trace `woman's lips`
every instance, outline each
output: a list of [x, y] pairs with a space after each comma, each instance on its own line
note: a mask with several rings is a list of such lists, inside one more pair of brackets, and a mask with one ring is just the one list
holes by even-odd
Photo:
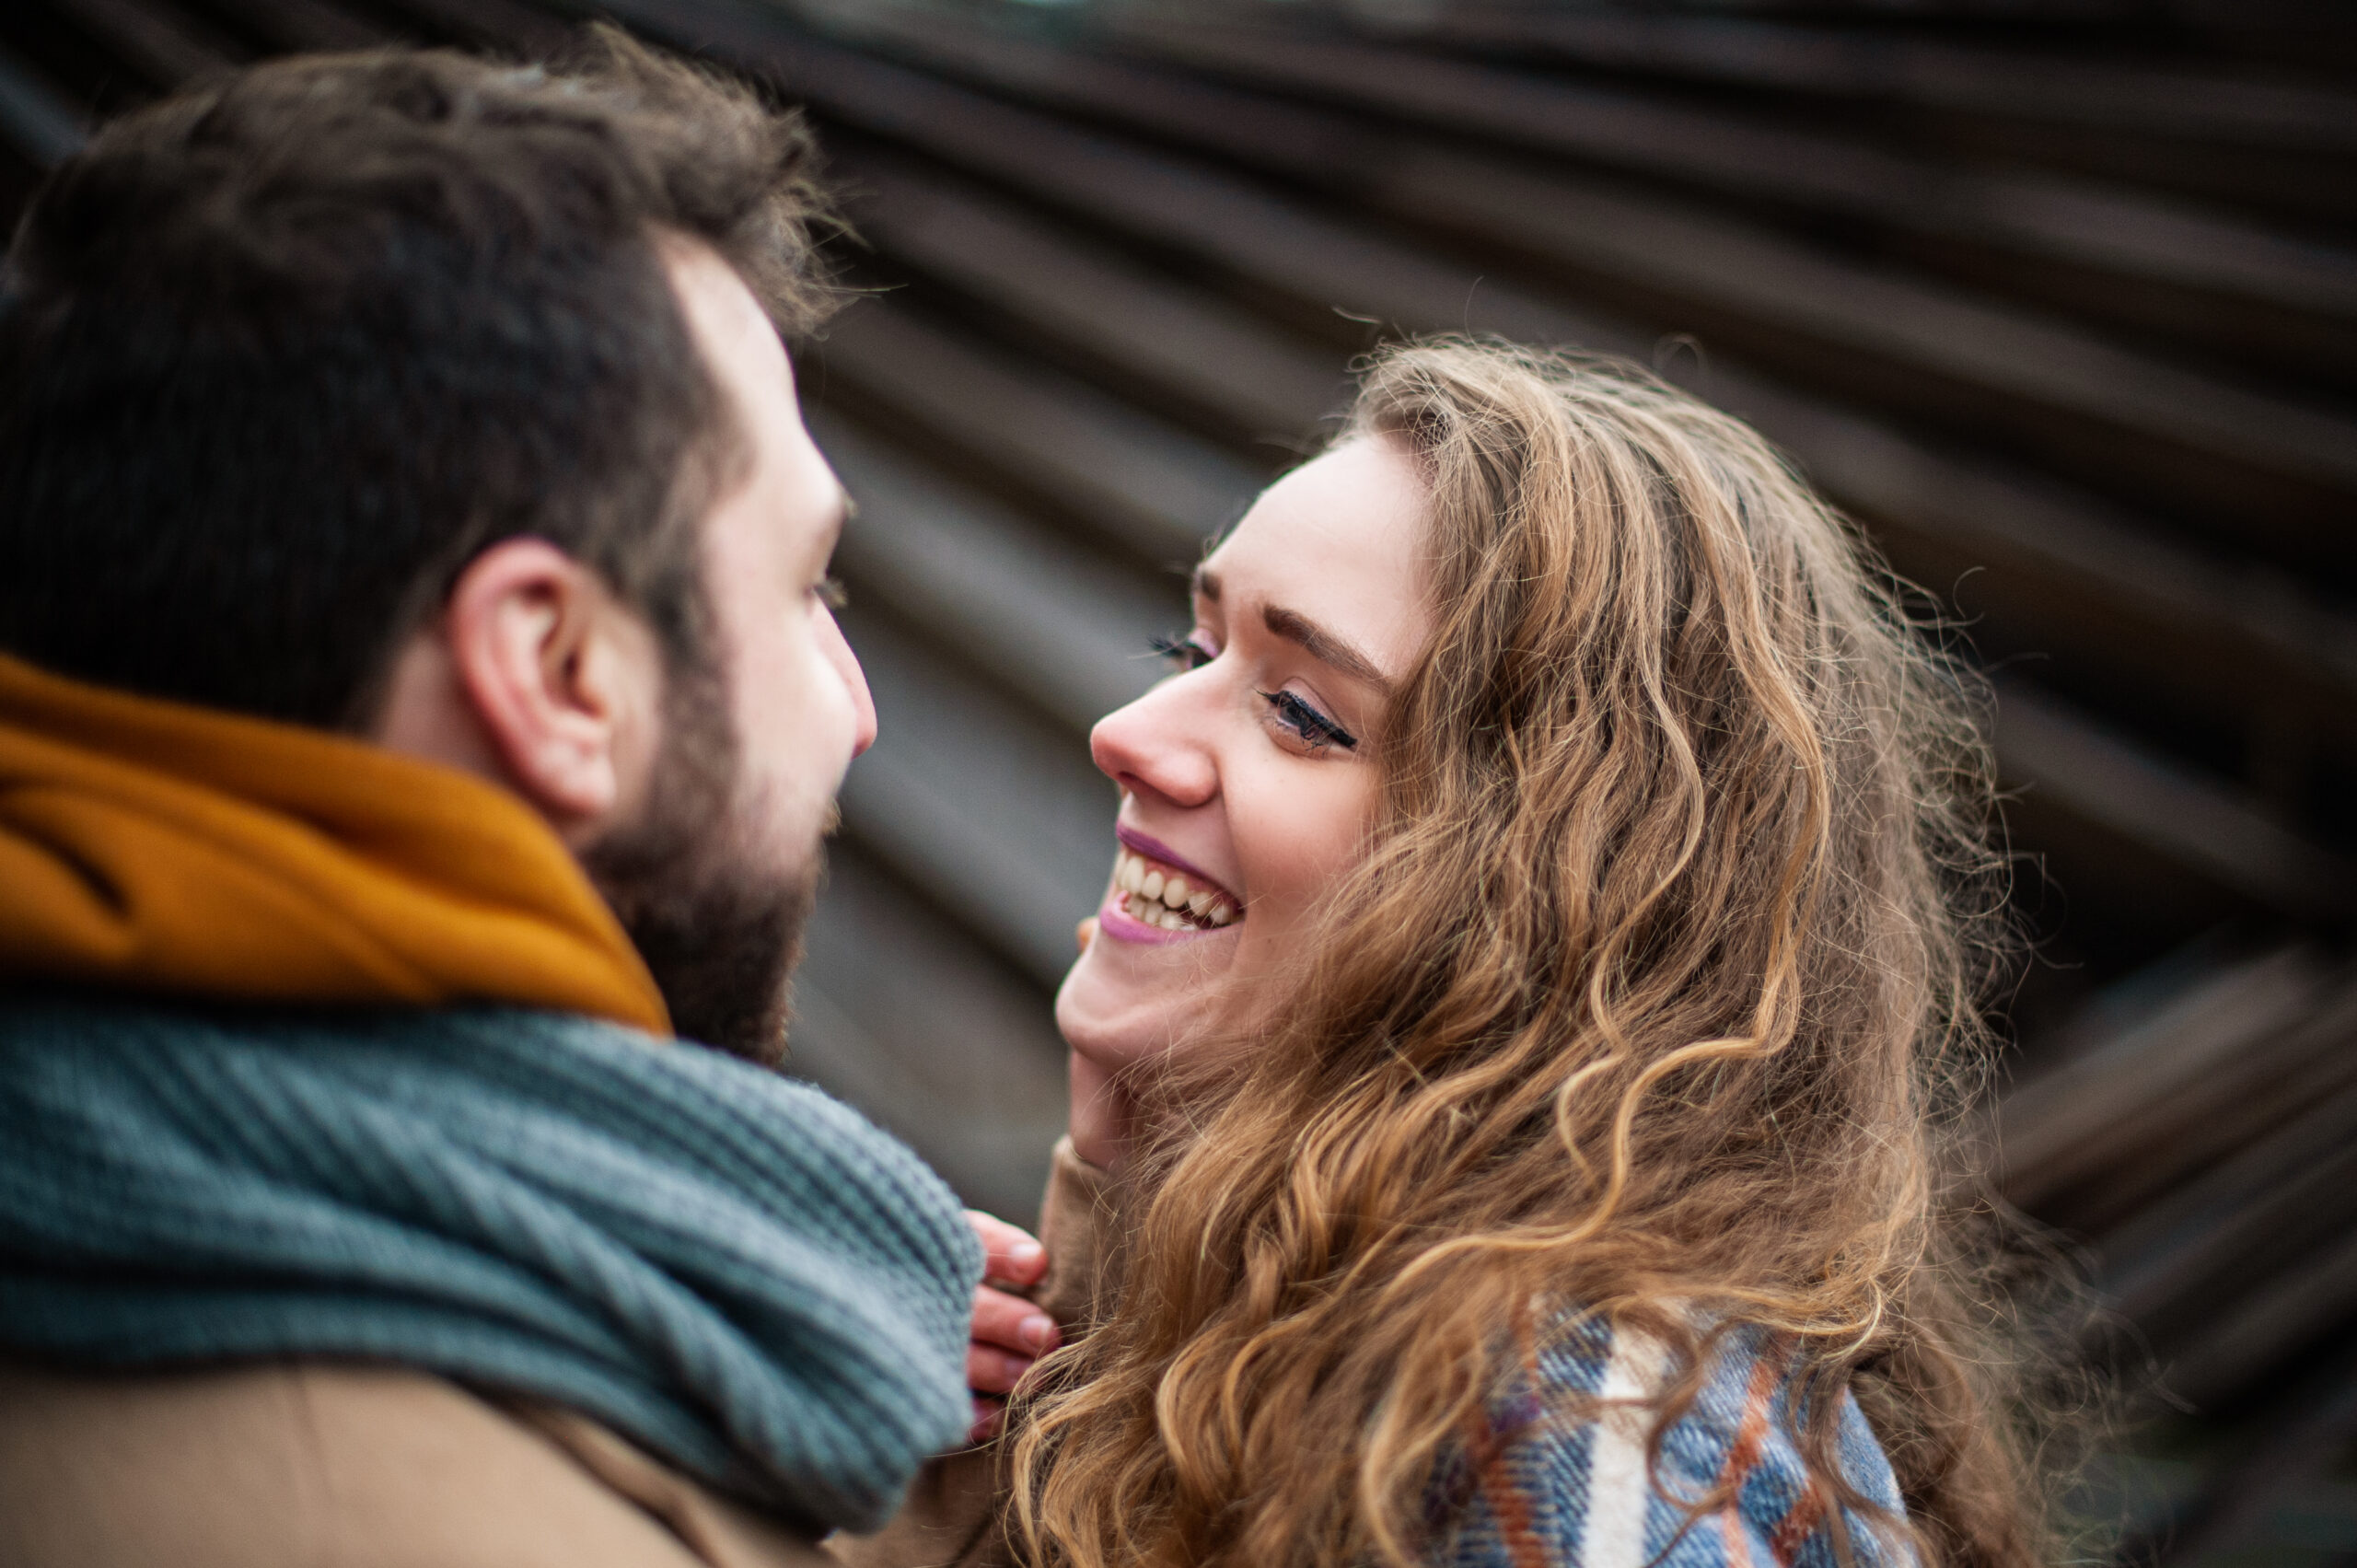
[[1167, 871], [1174, 869], [1188, 877], [1194, 886], [1224, 894], [1240, 912], [1243, 900], [1220, 884], [1217, 878], [1185, 859], [1162, 842], [1134, 828], [1116, 823], [1116, 837], [1124, 846], [1144, 860], [1159, 863]]
[[1209, 935], [1237, 923], [1244, 915], [1239, 900], [1214, 881], [1167, 852], [1164, 845], [1132, 830], [1116, 829], [1123, 845], [1114, 866], [1112, 889], [1099, 915], [1100, 929], [1120, 940], [1158, 943]]

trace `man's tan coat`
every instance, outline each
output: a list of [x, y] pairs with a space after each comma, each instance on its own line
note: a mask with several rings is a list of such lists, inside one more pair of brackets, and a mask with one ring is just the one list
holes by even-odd
[[[1011, 1561], [994, 1529], [995, 1450], [973, 1449], [929, 1464], [900, 1517], [882, 1534], [826, 1542], [716, 1494], [579, 1414], [543, 1405], [494, 1401], [438, 1377], [390, 1367], [284, 1359], [166, 1374], [88, 1374], [0, 1361], [0, 1565], [10, 1568], [910, 1568], [939, 1563], [990, 1564]], [[1107, 1178], [1059, 1145], [1040, 1225], [1051, 1268], [1034, 1295], [1068, 1330], [1085, 1322], [1097, 1277]]]
[[292, 1360], [157, 1375], [65, 1373], [20, 1364], [0, 1365], [0, 1562], [10, 1568], [812, 1568], [828, 1562], [808, 1537], [718, 1496], [575, 1412], [493, 1402], [435, 1376], [389, 1367]]

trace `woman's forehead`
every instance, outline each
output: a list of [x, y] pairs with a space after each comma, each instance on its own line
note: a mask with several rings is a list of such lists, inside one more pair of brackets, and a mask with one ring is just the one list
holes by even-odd
[[1336, 447], [1287, 474], [1264, 492], [1206, 562], [1225, 580], [1245, 568], [1295, 567], [1312, 562], [1382, 557], [1383, 563], [1412, 569], [1423, 554], [1425, 495], [1422, 476], [1411, 459], [1392, 442], [1364, 437]]
[[1401, 448], [1384, 439], [1364, 438], [1343, 444], [1285, 476], [1266, 492], [1203, 564], [1204, 587], [1215, 589], [1223, 605], [1283, 606], [1347, 636], [1391, 669], [1403, 668], [1420, 646], [1428, 616], [1423, 604], [1428, 551], [1423, 482], [1415, 463]]

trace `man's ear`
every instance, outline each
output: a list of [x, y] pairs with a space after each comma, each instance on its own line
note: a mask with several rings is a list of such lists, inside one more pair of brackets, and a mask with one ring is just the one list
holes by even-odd
[[[634, 811], [657, 748], [661, 679], [660, 649], [644, 621], [618, 601], [595, 573], [543, 540], [521, 538], [497, 543], [474, 560], [459, 577], [440, 621], [396, 676], [395, 703], [407, 718], [383, 738], [402, 750], [476, 752], [438, 759], [482, 771], [486, 762], [575, 842], [594, 838], [617, 816]], [[462, 711], [435, 714], [436, 703]]]

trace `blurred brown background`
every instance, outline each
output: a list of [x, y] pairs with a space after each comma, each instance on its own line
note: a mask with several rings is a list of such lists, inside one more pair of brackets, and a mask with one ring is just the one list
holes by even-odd
[[2087, 1348], [2159, 1389], [2086, 1488], [2127, 1562], [2357, 1562], [2357, 6], [2264, 0], [1721, 0], [1686, 5], [942, 0], [11, 0], [0, 11], [0, 205], [10, 212], [97, 120], [210, 71], [273, 52], [419, 40], [543, 55], [593, 10], [756, 78], [815, 116], [865, 241], [844, 261], [872, 289], [802, 362], [814, 425], [863, 507], [841, 561], [886, 738], [850, 776], [845, 830], [800, 994], [795, 1064], [905, 1133], [977, 1203], [1025, 1217], [1061, 1118], [1062, 1061], [1047, 1002], [1110, 862], [1110, 791], [1086, 761], [1086, 726], [1153, 678], [1144, 639], [1183, 620], [1178, 573], [1336, 408], [1351, 357], [1387, 333], [1464, 329], [1627, 353], [1753, 418], [1944, 604], [1994, 680], [2020, 907], [2039, 951], [2009, 1010], [2016, 1048], [2002, 1122], [2008, 1195], [2082, 1244], [2118, 1320]]

